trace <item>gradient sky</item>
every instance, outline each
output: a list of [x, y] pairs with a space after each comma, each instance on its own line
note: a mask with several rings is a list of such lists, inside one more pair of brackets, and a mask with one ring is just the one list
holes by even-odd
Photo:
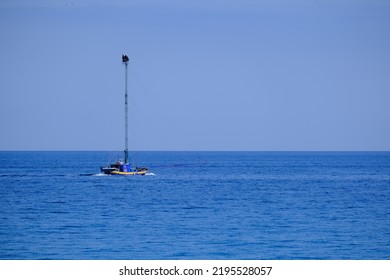
[[263, 151], [296, 150], [300, 151], [359, 150], [390, 150], [390, 1], [382, 0], [262, 0], [166, 1], [148, 0], [123, 1], [117, 0], [51, 1], [1, 0], [0, 8], [0, 150], [122, 150], [124, 146], [124, 67], [121, 62], [121, 54], [126, 53], [129, 57], [130, 133], [129, 150], [256, 150]]

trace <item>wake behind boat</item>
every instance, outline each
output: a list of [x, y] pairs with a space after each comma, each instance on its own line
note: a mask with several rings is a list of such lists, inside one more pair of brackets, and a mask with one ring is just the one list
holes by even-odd
[[114, 163], [104, 167], [101, 167], [101, 173], [105, 174], [114, 175], [145, 175], [148, 171], [148, 167], [134, 167], [129, 163], [128, 156], [128, 102], [127, 79], [127, 73], [128, 63], [129, 59], [127, 55], [122, 55], [122, 62], [125, 66], [125, 144], [124, 157], [124, 161], [120, 160]]

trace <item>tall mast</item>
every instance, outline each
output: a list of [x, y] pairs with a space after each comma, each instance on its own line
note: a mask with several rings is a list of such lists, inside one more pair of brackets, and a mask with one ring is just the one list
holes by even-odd
[[129, 59], [127, 55], [122, 55], [122, 61], [125, 65], [125, 148], [124, 152], [125, 156], [125, 162], [127, 165], [128, 161], [128, 91], [127, 87], [128, 81], [127, 83], [128, 73], [128, 63]]

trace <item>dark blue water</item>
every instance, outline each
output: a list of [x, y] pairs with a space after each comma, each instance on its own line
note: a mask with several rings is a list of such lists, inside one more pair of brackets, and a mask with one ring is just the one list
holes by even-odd
[[176, 152], [143, 152], [136, 155], [138, 162], [150, 167], [155, 176], [122, 177], [118, 176], [88, 176], [99, 172], [99, 167], [120, 154], [105, 152], [0, 152], [0, 259], [390, 259], [390, 153], [334, 153]]

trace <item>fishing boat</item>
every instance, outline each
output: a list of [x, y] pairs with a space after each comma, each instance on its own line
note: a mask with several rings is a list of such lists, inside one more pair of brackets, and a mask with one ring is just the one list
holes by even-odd
[[129, 59], [127, 55], [122, 55], [122, 62], [125, 66], [125, 142], [124, 157], [124, 161], [120, 160], [101, 168], [101, 173], [111, 175], [145, 175], [148, 171], [148, 167], [134, 167], [129, 163], [128, 154], [128, 92], [127, 87], [128, 65]]

